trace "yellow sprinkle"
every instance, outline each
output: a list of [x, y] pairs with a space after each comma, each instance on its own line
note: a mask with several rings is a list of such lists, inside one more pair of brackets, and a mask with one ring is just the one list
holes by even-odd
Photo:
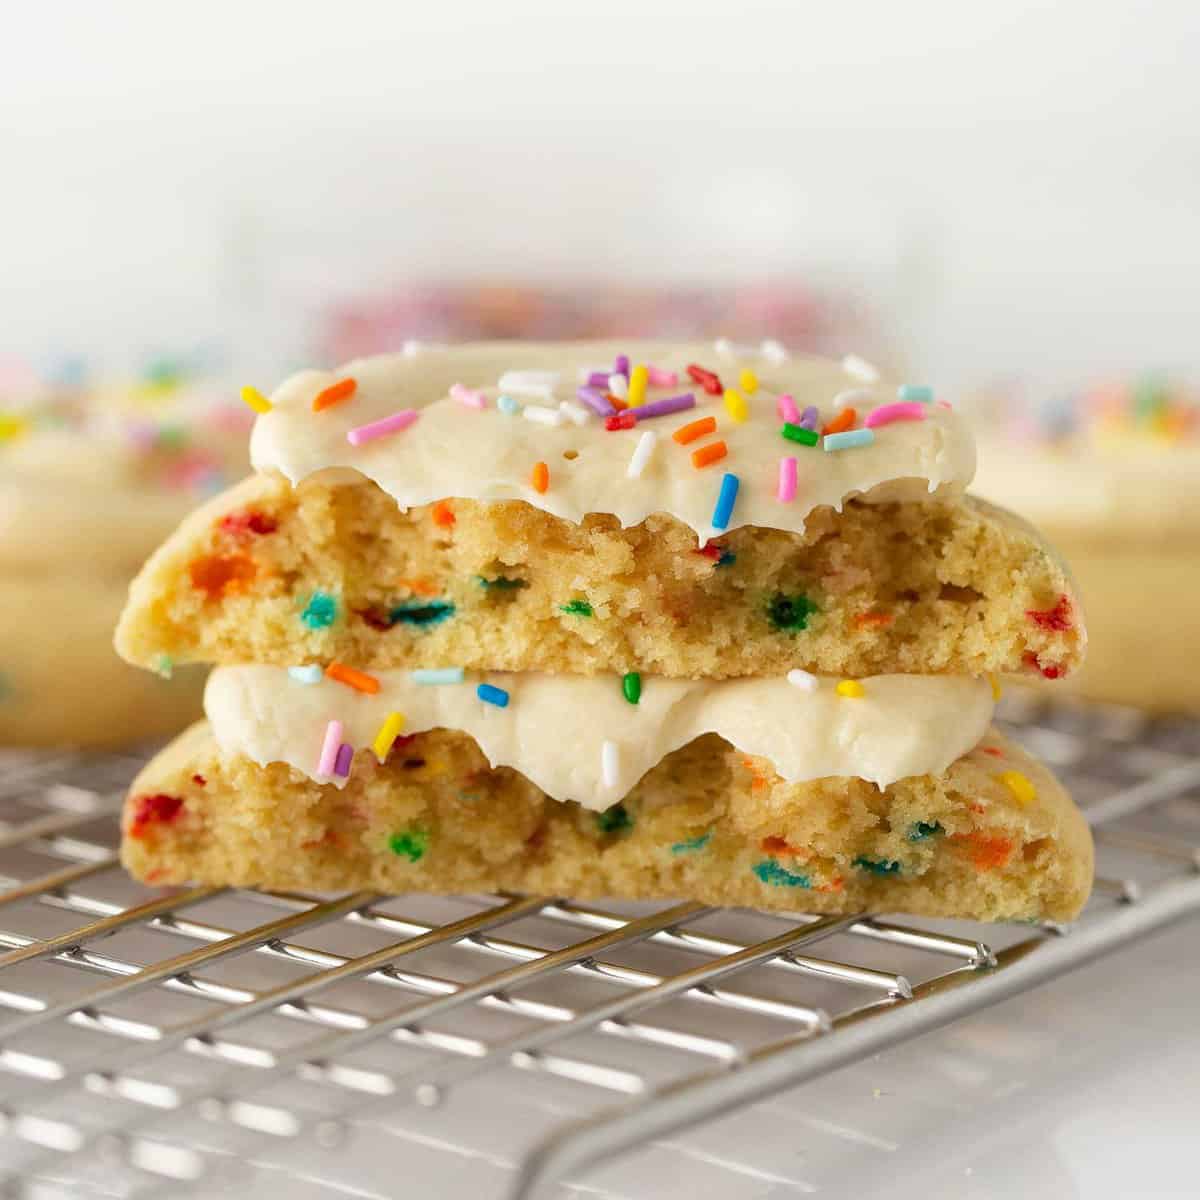
[[373, 742], [373, 749], [378, 760], [381, 764], [386, 760], [396, 738], [404, 727], [405, 721], [403, 714], [396, 712], [390, 712], [386, 718], [379, 730]]
[[29, 423], [20, 416], [0, 413], [0, 441], [14, 439], [26, 431]]
[[754, 371], [748, 368], [741, 368], [739, 375], [739, 384], [742, 390], [748, 394], [752, 394], [757, 390], [759, 385], [757, 377]]
[[1020, 805], [1025, 808], [1037, 798], [1037, 792], [1035, 786], [1025, 775], [1017, 771], [1009, 770], [1000, 774], [999, 778], [1009, 790]]
[[993, 701], [998, 702], [1002, 696], [1002, 689], [1000, 683], [996, 674], [992, 673], [988, 676], [990, 682]]
[[731, 418], [737, 422], [745, 422], [748, 418], [749, 412], [746, 400], [740, 393], [728, 388], [724, 393], [724, 405]]
[[835, 690], [838, 695], [847, 698], [862, 698], [865, 694], [865, 688], [858, 680], [842, 680], [837, 685]]
[[628, 388], [627, 401], [629, 407], [638, 407], [645, 402], [648, 379], [648, 370], [645, 365], [641, 364], [632, 367]]
[[243, 401], [254, 411], [261, 414], [270, 412], [272, 408], [272, 403], [254, 387], [247, 385], [241, 388], [240, 394]]

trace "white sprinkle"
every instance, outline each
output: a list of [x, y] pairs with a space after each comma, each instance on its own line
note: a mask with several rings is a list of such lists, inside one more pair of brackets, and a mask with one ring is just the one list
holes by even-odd
[[609, 374], [608, 381], [608, 389], [611, 394], [622, 400], [626, 399], [628, 395], [628, 382], [625, 376], [619, 373]]
[[841, 391], [832, 399], [835, 410], [840, 411], [857, 403], [871, 400], [874, 394], [871, 389], [863, 388], [854, 388]]
[[792, 685], [805, 692], [815, 692], [819, 684], [818, 676], [799, 669], [793, 669], [787, 673], [787, 681]]
[[448, 668], [426, 669], [415, 669], [409, 672], [410, 678], [416, 685], [432, 686], [463, 683], [465, 675], [464, 668], [460, 667], [452, 667]]
[[536, 405], [526, 405], [521, 412], [525, 419], [547, 426], [561, 426], [565, 418], [562, 412], [558, 409], [553, 409]]
[[618, 745], [610, 740], [605, 740], [602, 745], [601, 752], [601, 770], [603, 785], [609, 789], [616, 788], [618, 781], [619, 753]]
[[564, 400], [559, 404], [559, 410], [568, 419], [578, 426], [585, 426], [592, 418], [592, 414], [585, 409], [578, 405]]
[[760, 344], [760, 352], [768, 361], [775, 365], [780, 365], [790, 357], [786, 348], [779, 340], [767, 339]]
[[657, 443], [657, 435], [649, 430], [642, 433], [627, 468], [627, 478], [636, 479], [640, 478], [654, 451]]
[[849, 354], [844, 357], [842, 361], [843, 370], [853, 377], [866, 382], [878, 382], [880, 374], [877, 368], [866, 360], [855, 354]]
[[323, 676], [322, 668], [315, 664], [301, 666], [293, 666], [288, 668], [288, 673], [291, 679], [297, 682], [308, 685], [320, 682]]

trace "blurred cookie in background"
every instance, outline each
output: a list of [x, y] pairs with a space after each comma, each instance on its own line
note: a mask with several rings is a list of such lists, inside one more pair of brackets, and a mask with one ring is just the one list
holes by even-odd
[[1025, 514], [1042, 529], [1072, 565], [1088, 617], [1090, 640], [1087, 663], [1066, 685], [1091, 698], [1141, 707], [1156, 712], [1200, 712], [1200, 608], [1195, 600], [1200, 593], [1200, 396], [1160, 376], [1117, 381], [1047, 400], [1030, 401], [1014, 385], [995, 390], [983, 398], [978, 436], [978, 465], [973, 492]]
[[112, 631], [130, 580], [148, 553], [198, 501], [241, 477], [247, 471], [247, 431], [253, 415], [230, 393], [166, 361], [155, 364], [137, 380], [116, 385], [91, 384], [78, 369], [44, 377], [9, 363], [0, 371], [0, 744], [115, 746], [166, 736], [199, 714], [203, 673], [162, 662], [157, 678], [124, 666], [112, 650]]

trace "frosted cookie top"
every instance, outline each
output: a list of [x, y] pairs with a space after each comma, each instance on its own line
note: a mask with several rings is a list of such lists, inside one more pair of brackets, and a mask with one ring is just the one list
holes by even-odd
[[407, 508], [453, 497], [490, 501], [518, 499], [577, 524], [589, 513], [612, 513], [627, 528], [663, 512], [689, 525], [701, 539], [748, 524], [802, 533], [809, 512], [859, 496], [873, 502], [961, 494], [974, 476], [974, 446], [965, 423], [926, 388], [884, 382], [867, 363], [788, 357], [775, 345], [748, 352], [721, 344], [635, 343], [511, 343], [424, 348], [352, 362], [333, 372], [304, 371], [283, 383], [268, 400], [249, 390], [246, 399], [260, 411], [251, 439], [252, 461], [258, 470], [277, 470], [294, 484], [317, 473], [350, 470], [372, 480]]
[[[857, 777], [884, 787], [903, 777], [941, 773], [984, 738], [995, 708], [989, 682], [960, 676], [886, 675], [845, 683], [795, 672], [789, 677], [716, 681], [640, 678], [635, 693], [621, 677], [388, 670], [369, 676], [342, 671], [353, 687], [312, 667], [218, 666], [206, 685], [205, 708], [221, 750], [259, 763], [284, 762], [311, 777], [343, 787], [350, 770], [350, 753], [372, 746], [384, 758], [394, 736], [441, 728], [466, 732], [476, 741], [493, 767], [511, 766], [551, 796], [601, 810], [617, 802], [666, 755], [707, 733], [717, 733], [743, 753], [766, 758], [788, 783], [842, 775]], [[572, 714], [570, 737], [559, 736], [565, 714]]]

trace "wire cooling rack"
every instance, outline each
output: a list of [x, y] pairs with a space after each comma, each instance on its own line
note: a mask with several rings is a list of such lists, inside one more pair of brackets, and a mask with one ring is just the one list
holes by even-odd
[[0, 1185], [9, 1195], [214, 1196], [221, 1194], [381, 1197], [394, 1195], [552, 1197], [609, 1195], [585, 1183], [590, 1166], [849, 1063], [1040, 983], [1200, 909], [1200, 722], [1149, 720], [1129, 710], [1055, 705], [1006, 697], [1004, 723], [1069, 783], [1095, 829], [1099, 850], [1096, 893], [1078, 924], [990, 926], [864, 916], [823, 918], [709, 910], [697, 905], [598, 905], [525, 897], [322, 896], [199, 888], [153, 891], [127, 880], [115, 859], [120, 795], [140, 759], [4, 751], [0, 763]]

